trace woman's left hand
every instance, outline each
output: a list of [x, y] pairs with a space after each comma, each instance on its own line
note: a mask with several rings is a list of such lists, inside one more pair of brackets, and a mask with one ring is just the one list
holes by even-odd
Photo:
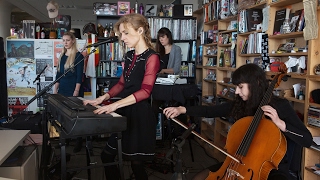
[[274, 108], [269, 105], [264, 105], [266, 106], [262, 106], [261, 108], [264, 112], [264, 116], [265, 115], [271, 118], [271, 119], [277, 126], [280, 130], [285, 131], [286, 131], [286, 125], [284, 121], [280, 119], [277, 112]]
[[113, 112], [117, 110], [118, 108], [118, 107], [117, 103], [111, 103], [113, 104], [106, 105], [99, 108], [93, 111], [95, 114], [101, 114], [105, 113], [108, 114]]

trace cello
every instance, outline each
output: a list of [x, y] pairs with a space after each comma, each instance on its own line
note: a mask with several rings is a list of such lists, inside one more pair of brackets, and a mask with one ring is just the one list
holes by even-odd
[[217, 172], [210, 172], [206, 180], [230, 179], [237, 180], [266, 180], [269, 174], [272, 169], [277, 169], [278, 165], [285, 155], [287, 146], [285, 137], [278, 127], [270, 120], [263, 117], [264, 112], [262, 111], [261, 107], [268, 104], [270, 99], [272, 96], [274, 87], [279, 86], [282, 79], [286, 74], [287, 69], [283, 63], [279, 68], [282, 74], [277, 74], [273, 79], [264, 95], [254, 116], [250, 116], [239, 119], [232, 125], [227, 137], [225, 148], [227, 152], [226, 154], [230, 154], [226, 158], [223, 164]]

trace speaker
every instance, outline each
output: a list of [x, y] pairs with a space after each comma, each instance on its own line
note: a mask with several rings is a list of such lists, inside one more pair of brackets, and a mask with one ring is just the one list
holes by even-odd
[[4, 42], [2, 37], [0, 37], [0, 100], [1, 98], [0, 105], [0, 118], [6, 116], [8, 116], [8, 103], [7, 86], [7, 80], [6, 63], [6, 59], [4, 53]]

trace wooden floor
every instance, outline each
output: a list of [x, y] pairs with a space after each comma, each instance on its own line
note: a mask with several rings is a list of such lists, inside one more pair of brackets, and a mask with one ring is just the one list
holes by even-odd
[[[149, 180], [161, 180], [176, 179], [174, 175], [177, 175], [174, 170], [176, 165], [177, 157], [179, 153], [182, 161], [182, 169], [187, 180], [191, 180], [194, 175], [209, 166], [218, 162], [215, 159], [208, 156], [202, 147], [194, 139], [190, 138], [190, 140], [185, 141], [185, 143], [182, 147], [181, 153], [175, 152], [172, 157], [174, 163], [172, 163], [164, 157], [170, 151], [171, 146], [169, 141], [157, 141], [157, 146], [155, 160], [146, 164], [146, 168], [149, 176]], [[71, 141], [69, 145], [66, 149], [67, 153], [70, 154], [70, 159], [67, 163], [68, 168], [81, 167], [86, 165], [85, 141], [83, 143], [83, 147], [81, 151], [77, 153], [72, 152], [76, 141]], [[105, 180], [103, 168], [96, 168], [91, 170], [91, 177], [88, 177], [87, 170], [83, 170], [75, 172], [70, 179], [75, 180], [85, 180], [89, 179], [94, 180]], [[93, 148], [93, 152], [94, 156], [92, 156], [91, 161], [101, 163], [100, 158], [100, 154], [105, 143], [105, 141], [101, 139], [96, 139], [92, 141]], [[124, 172], [125, 180], [130, 180], [135, 178], [132, 177], [132, 173], [129, 162], [124, 161]], [[55, 155], [58, 157], [60, 153], [60, 150], [58, 146], [58, 141], [52, 141], [53, 147], [56, 143]], [[191, 153], [190, 147], [191, 146], [193, 153]], [[192, 154], [194, 159], [192, 161]]]

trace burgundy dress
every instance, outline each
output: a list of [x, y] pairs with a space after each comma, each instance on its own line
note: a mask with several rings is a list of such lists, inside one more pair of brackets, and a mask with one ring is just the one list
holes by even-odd
[[[156, 127], [157, 121], [150, 104], [148, 100], [151, 94], [156, 78], [156, 74], [158, 73], [160, 66], [160, 62], [158, 54], [155, 51], [148, 49], [140, 55], [135, 55], [133, 50], [127, 53], [124, 58], [125, 64], [123, 73], [118, 83], [108, 92], [112, 98], [121, 92], [122, 98], [126, 97], [133, 94], [136, 99], [137, 103], [118, 109], [116, 112], [127, 118], [127, 130], [122, 133], [122, 142], [123, 156], [125, 160], [138, 160], [143, 161], [148, 160], [152, 160], [155, 152], [156, 136]], [[116, 133], [109, 138], [105, 148], [105, 151], [111, 152], [113, 154], [117, 154]]]

